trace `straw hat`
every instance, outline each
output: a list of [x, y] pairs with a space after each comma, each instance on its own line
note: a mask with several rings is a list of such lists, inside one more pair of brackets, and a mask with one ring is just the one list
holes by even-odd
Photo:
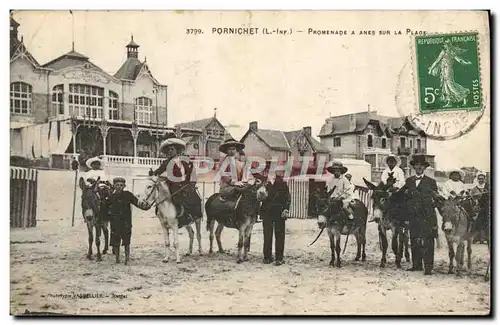
[[186, 143], [182, 139], [175, 137], [169, 137], [160, 144], [160, 151], [169, 146], [177, 146], [183, 149], [187, 148], [186, 147]]
[[449, 171], [448, 175], [449, 179], [450, 177], [453, 173], [458, 173], [460, 176], [461, 180], [464, 179], [465, 175], [465, 172], [463, 170], [459, 169], [451, 169], [453, 170]]
[[333, 160], [327, 165], [327, 171], [332, 174], [336, 170], [340, 170], [341, 173], [344, 174], [348, 171], [348, 168], [344, 166], [341, 162]]
[[91, 167], [92, 163], [97, 162], [99, 163], [101, 167], [103, 166], [103, 162], [102, 159], [96, 156], [97, 157], [94, 157], [87, 159], [86, 164], [88, 168], [93, 168]]
[[391, 153], [392, 154], [390, 154], [383, 159], [383, 163], [387, 166], [388, 166], [387, 161], [390, 157], [391, 158], [395, 159], [396, 162], [396, 166], [400, 166], [401, 164], [401, 159], [397, 156]]
[[246, 146], [242, 143], [233, 139], [234, 138], [230, 138], [226, 140], [225, 140], [223, 144], [220, 145], [219, 150], [219, 151], [227, 154], [227, 149], [232, 146], [235, 147], [238, 152], [244, 149], [245, 147]]

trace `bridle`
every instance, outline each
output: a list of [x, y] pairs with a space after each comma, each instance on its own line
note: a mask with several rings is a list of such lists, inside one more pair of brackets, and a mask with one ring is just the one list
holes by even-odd
[[[150, 192], [144, 201], [147, 203], [147, 202], [151, 196], [155, 191], [158, 191], [160, 183], [163, 180], [159, 179], [157, 181], [153, 181], [153, 186]], [[153, 206], [157, 207], [160, 204], [168, 200], [168, 196], [161, 199], [161, 200], [157, 202], [158, 198], [157, 198], [152, 202], [150, 206], [152, 207]], [[185, 184], [178, 190], [172, 194], [171, 193], [170, 198], [174, 197], [177, 194], [187, 186], [190, 184]]]

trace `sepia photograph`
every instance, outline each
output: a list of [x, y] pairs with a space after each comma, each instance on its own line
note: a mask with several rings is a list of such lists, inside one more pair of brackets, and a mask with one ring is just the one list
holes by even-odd
[[491, 15], [490, 11], [358, 10], [10, 10], [10, 32], [10, 262], [10, 315], [15, 316], [395, 316], [488, 316], [492, 314], [490, 249], [491, 237]]

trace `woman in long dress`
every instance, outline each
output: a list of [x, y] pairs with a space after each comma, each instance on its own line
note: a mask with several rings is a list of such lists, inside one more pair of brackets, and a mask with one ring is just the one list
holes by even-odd
[[440, 78], [440, 85], [441, 89], [440, 100], [446, 104], [442, 107], [451, 107], [452, 103], [457, 103], [465, 101], [471, 90], [455, 82], [454, 75], [453, 65], [455, 61], [461, 64], [468, 65], [472, 63], [459, 56], [468, 50], [462, 49], [451, 44], [449, 39], [444, 42], [444, 46], [438, 57], [429, 68], [428, 72], [429, 74]]

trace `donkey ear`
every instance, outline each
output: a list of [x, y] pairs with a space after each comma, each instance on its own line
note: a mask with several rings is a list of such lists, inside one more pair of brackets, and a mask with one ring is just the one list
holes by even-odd
[[80, 177], [79, 182], [79, 186], [82, 191], [84, 191], [86, 187], [86, 185], [83, 177]]
[[97, 189], [99, 186], [99, 181], [101, 180], [101, 176], [98, 176], [96, 180], [93, 187], [94, 187], [94, 191], [97, 191]]
[[371, 190], [375, 190], [377, 186], [372, 183], [371, 182], [367, 180], [363, 177], [363, 180], [368, 188]]

